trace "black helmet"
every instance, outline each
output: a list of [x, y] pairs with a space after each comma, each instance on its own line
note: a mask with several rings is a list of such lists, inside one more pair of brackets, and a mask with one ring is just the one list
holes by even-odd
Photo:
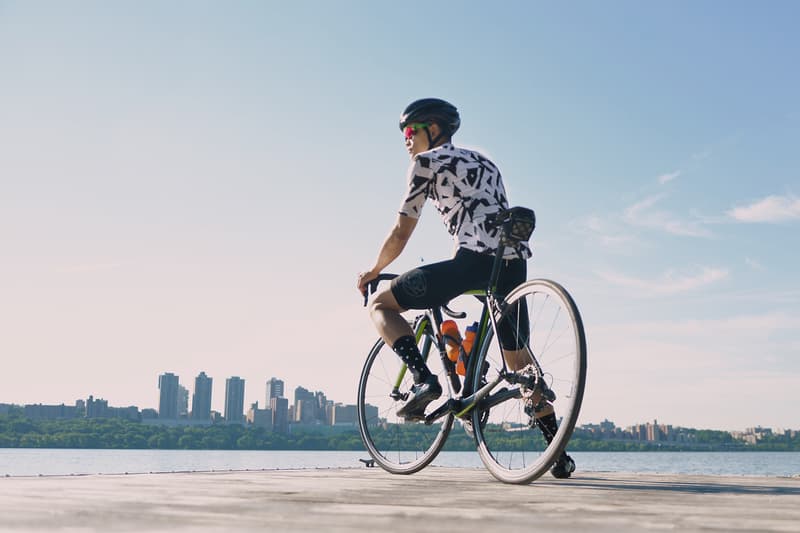
[[457, 108], [451, 104], [443, 100], [435, 98], [426, 98], [417, 100], [408, 105], [401, 115], [399, 124], [401, 131], [411, 123], [432, 122], [436, 122], [442, 129], [444, 135], [451, 136], [460, 128], [460, 117]]

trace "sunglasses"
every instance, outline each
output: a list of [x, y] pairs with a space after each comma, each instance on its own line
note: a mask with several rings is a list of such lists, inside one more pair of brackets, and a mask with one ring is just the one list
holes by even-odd
[[406, 140], [411, 139], [415, 135], [418, 130], [426, 128], [430, 126], [430, 123], [413, 123], [406, 126], [403, 130], [404, 136]]

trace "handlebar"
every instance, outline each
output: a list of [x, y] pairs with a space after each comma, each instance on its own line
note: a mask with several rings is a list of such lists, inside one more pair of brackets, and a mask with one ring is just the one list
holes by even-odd
[[399, 276], [396, 274], [385, 273], [381, 274], [369, 282], [367, 286], [367, 290], [364, 294], [364, 305], [366, 308], [368, 301], [368, 297], [376, 291], [378, 284], [382, 281], [386, 281], [391, 280]]
[[[368, 301], [368, 297], [376, 291], [378, 284], [382, 281], [389, 281], [399, 276], [397, 274], [383, 273], [367, 283], [367, 290], [364, 294], [364, 305], [366, 308]], [[451, 310], [446, 304], [441, 306], [442, 311], [447, 315], [455, 319], [463, 319], [468, 315], [464, 312], [458, 312]]]

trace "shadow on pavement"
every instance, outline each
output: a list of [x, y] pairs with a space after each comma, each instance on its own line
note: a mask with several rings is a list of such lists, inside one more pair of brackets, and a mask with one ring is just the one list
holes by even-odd
[[582, 476], [578, 478], [551, 483], [561, 485], [567, 484], [577, 489], [584, 488], [591, 489], [621, 491], [659, 491], [694, 494], [731, 494], [754, 495], [800, 495], [800, 480], [797, 487], [752, 485], [740, 485], [728, 483], [716, 483], [707, 481], [687, 482], [653, 481], [654, 480], [640, 481], [625, 479], [614, 480], [613, 478], [595, 478]]

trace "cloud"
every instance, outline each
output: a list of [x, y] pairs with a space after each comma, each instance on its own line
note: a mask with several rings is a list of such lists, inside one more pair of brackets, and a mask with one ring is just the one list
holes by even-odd
[[659, 184], [663, 185], [667, 183], [672, 181], [681, 175], [681, 171], [675, 171], [675, 172], [659, 175], [658, 180]]
[[700, 222], [689, 220], [682, 220], [672, 213], [654, 207], [665, 195], [653, 195], [627, 208], [624, 213], [624, 218], [630, 225], [660, 230], [675, 235], [697, 237], [711, 237], [712, 233]]
[[625, 250], [629, 249], [637, 244], [636, 238], [632, 235], [623, 231], [619, 224], [609, 219], [595, 215], [591, 215], [574, 221], [570, 225], [571, 229], [576, 233], [580, 235], [589, 237], [593, 243], [596, 243], [609, 248], [619, 248]]
[[800, 200], [792, 195], [782, 196], [772, 195], [757, 201], [749, 205], [736, 207], [728, 211], [728, 215], [738, 221], [743, 222], [763, 222], [772, 223], [800, 219]]
[[[656, 230], [679, 236], [700, 237], [713, 237], [708, 225], [716, 221], [693, 213], [691, 219], [683, 219], [678, 215], [666, 210], [658, 208], [657, 204], [667, 195], [657, 194], [648, 197], [626, 208], [621, 215], [615, 213], [602, 216], [594, 214], [583, 217], [571, 223], [571, 228], [575, 233], [590, 237], [593, 242], [607, 247], [628, 250], [634, 246], [641, 246], [641, 243], [632, 227]], [[665, 183], [681, 173], [676, 172], [659, 177]]]
[[746, 257], [745, 260], [746, 265], [750, 267], [752, 269], [758, 271], [764, 271], [765, 269], [763, 265], [757, 260], [753, 259], [749, 257]]
[[702, 267], [700, 272], [692, 274], [680, 274], [673, 271], [668, 271], [656, 279], [646, 279], [633, 277], [613, 272], [600, 272], [597, 274], [607, 282], [626, 288], [633, 289], [645, 296], [667, 295], [692, 291], [728, 278], [729, 274], [727, 269], [708, 267]]

